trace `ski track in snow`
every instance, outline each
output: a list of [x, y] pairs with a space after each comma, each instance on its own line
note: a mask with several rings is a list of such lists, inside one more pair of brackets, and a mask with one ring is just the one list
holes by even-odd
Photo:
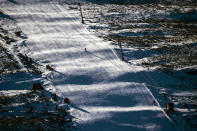
[[[71, 99], [71, 113], [79, 124], [79, 130], [103, 130], [130, 130], [172, 130], [172, 124], [158, 104], [155, 104], [155, 99], [152, 94], [146, 86], [140, 72], [140, 70], [121, 61], [119, 59], [113, 51], [109, 43], [97, 37], [92, 33], [90, 32], [81, 24], [79, 19], [72, 15], [72, 11], [64, 7], [56, 1], [28, 0], [16, 0], [17, 4], [6, 2], [2, 0], [0, 7], [7, 13], [16, 20], [18, 25], [27, 36], [29, 38], [24, 42], [29, 49], [23, 49], [23, 51], [35, 59], [42, 61], [41, 64], [48, 64], [54, 66], [55, 71], [43, 73], [43, 80], [52, 90], [54, 92], [63, 99], [67, 97]], [[87, 52], [83, 49], [86, 48]]]

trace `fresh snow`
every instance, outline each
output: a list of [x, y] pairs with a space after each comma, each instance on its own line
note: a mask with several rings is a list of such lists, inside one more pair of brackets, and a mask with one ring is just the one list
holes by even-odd
[[[52, 0], [19, 0], [8, 2], [5, 0], [1, 0], [0, 8], [17, 21], [17, 24], [28, 37], [25, 42], [25, 46], [20, 48], [22, 51], [40, 62], [41, 65], [44, 65], [42, 70], [44, 70], [44, 66], [48, 64], [54, 68], [54, 71], [43, 72], [42, 81], [49, 88], [45, 89], [57, 94], [61, 98], [60, 105], [61, 107], [62, 99], [68, 97], [71, 101], [70, 107], [71, 109], [71, 115], [73, 115], [78, 125], [79, 130], [91, 131], [96, 130], [122, 130], [126, 131], [147, 130], [162, 130], [167, 131], [174, 130], [172, 123], [161, 108], [145, 83], [146, 79], [143, 72], [143, 69], [136, 66], [132, 66], [120, 60], [113, 50], [113, 46], [110, 43], [103, 40], [87, 30], [85, 26], [81, 24], [80, 19], [76, 17], [72, 11], [67, 9], [69, 8], [64, 5], [63, 7], [58, 1]], [[84, 50], [86, 47], [87, 51]]]

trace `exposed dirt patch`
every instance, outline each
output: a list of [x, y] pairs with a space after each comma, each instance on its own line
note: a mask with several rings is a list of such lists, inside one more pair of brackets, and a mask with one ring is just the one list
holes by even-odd
[[72, 119], [69, 114], [70, 114], [67, 110], [57, 106], [55, 102], [55, 101], [49, 99], [47, 95], [51, 94], [50, 93], [43, 90], [41, 91], [37, 91], [33, 90], [27, 93], [12, 96], [8, 96], [2, 95], [0, 97], [0, 128], [3, 130], [21, 130], [19, 129], [28, 130], [32, 130], [32, 126], [34, 131], [35, 130], [63, 130], [68, 129], [75, 128], [72, 122]]
[[13, 57], [7, 50], [7, 49], [0, 45], [0, 74], [6, 72], [13, 72], [19, 70], [20, 70], [20, 66], [19, 66], [17, 61], [13, 59]]

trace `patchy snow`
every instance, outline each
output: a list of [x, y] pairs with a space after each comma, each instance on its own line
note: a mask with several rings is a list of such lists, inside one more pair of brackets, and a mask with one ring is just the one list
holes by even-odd
[[28, 90], [0, 90], [0, 94], [2, 95], [11, 96], [22, 94], [24, 94], [30, 91]]

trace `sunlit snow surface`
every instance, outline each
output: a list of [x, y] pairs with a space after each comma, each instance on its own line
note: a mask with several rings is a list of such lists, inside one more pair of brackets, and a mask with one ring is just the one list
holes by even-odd
[[[119, 60], [109, 43], [104, 41], [88, 31], [85, 26], [80, 23], [80, 19], [72, 15], [73, 13], [64, 6], [64, 9], [57, 1], [39, 0], [18, 0], [15, 2], [6, 3], [1, 0], [0, 7], [12, 17], [16, 19], [18, 25], [27, 36], [29, 38], [25, 41], [26, 46], [22, 51], [35, 59], [39, 60], [41, 64], [49, 64], [53, 66], [55, 70], [51, 72], [45, 72], [43, 75], [43, 82], [50, 87], [51, 91], [56, 93], [62, 98], [70, 97], [71, 103], [71, 113], [79, 124], [79, 130], [122, 130], [126, 131], [137, 130], [174, 130], [170, 121], [164, 114], [164, 113], [151, 93], [144, 83], [143, 69], [131, 66]], [[85, 47], [87, 51], [84, 50]]]

